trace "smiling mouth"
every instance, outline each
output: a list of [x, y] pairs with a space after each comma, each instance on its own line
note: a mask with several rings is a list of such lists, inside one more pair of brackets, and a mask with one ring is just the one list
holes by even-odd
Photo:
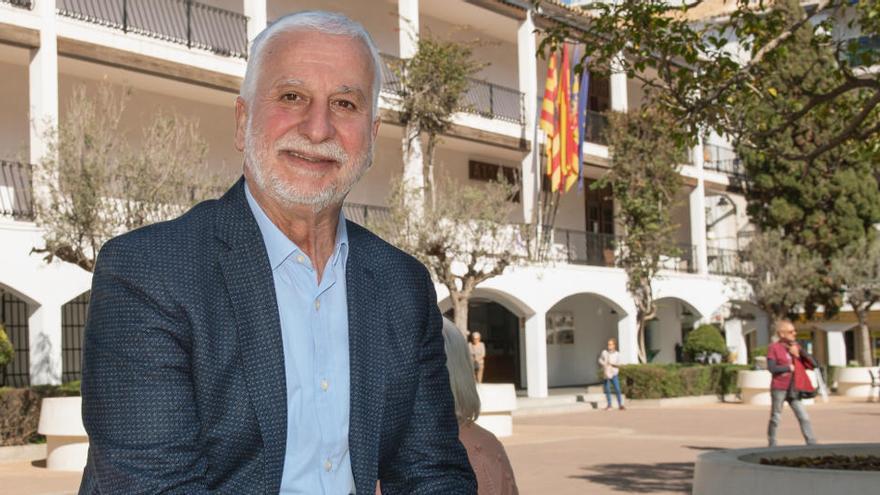
[[301, 153], [291, 150], [282, 150], [283, 154], [311, 163], [334, 163], [337, 161], [334, 159], [329, 157], [319, 156], [314, 156]]

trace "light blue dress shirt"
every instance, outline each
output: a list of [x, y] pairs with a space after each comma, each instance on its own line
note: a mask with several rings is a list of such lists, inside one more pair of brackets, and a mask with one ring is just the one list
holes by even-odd
[[318, 284], [317, 273], [309, 257], [276, 226], [271, 221], [253, 197], [246, 184], [246, 198], [260, 228], [272, 270], [281, 326], [287, 390], [287, 428], [286, 449], [280, 494], [347, 494], [355, 492], [348, 442], [350, 403], [349, 344], [345, 270], [348, 253], [348, 239], [344, 216], [340, 213], [334, 250]]

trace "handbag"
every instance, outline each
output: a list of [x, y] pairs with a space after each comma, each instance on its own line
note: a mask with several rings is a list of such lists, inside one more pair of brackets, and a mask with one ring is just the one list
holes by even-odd
[[794, 367], [793, 377], [794, 383], [794, 390], [799, 399], [808, 399], [816, 397], [817, 391], [813, 386], [806, 372], [806, 367], [801, 356], [797, 358], [793, 359]]

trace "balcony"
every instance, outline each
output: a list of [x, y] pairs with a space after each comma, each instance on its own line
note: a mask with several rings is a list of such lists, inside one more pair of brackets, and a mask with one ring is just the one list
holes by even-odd
[[735, 249], [730, 249], [707, 247], [708, 272], [712, 274], [730, 276], [744, 276], [745, 270], [742, 251]]
[[29, 9], [33, 9], [33, 0], [0, 0], [0, 4], [12, 4], [10, 5]]
[[616, 249], [619, 239], [612, 234], [605, 234], [557, 228], [553, 230], [552, 243], [563, 247], [563, 253], [568, 263], [595, 266], [616, 267]]
[[206, 50], [219, 55], [242, 58], [247, 58], [247, 17], [238, 13], [188, 0], [58, 0], [57, 8], [60, 15], [93, 23], [130, 33], [134, 33], [194, 48]]
[[734, 149], [729, 147], [714, 145], [703, 145], [704, 169], [721, 173], [740, 180], [745, 177], [745, 172], [741, 162]]
[[34, 216], [34, 208], [32, 190], [32, 181], [33, 167], [28, 164], [0, 160], [0, 217], [10, 217], [17, 220], [32, 220]]
[[[469, 77], [470, 84], [464, 96], [460, 111], [493, 119], [501, 120], [524, 125], [523, 108], [523, 94], [517, 90]], [[397, 95], [401, 94], [402, 87], [394, 68], [399, 62], [400, 58], [387, 54], [381, 54], [385, 64], [383, 68], [383, 91]]]

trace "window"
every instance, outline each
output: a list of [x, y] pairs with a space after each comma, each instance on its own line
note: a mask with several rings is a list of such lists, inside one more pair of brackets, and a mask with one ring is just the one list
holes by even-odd
[[516, 185], [518, 188], [511, 199], [512, 202], [519, 203], [521, 199], [521, 182], [520, 171], [518, 168], [472, 160], [469, 163], [469, 179], [486, 182], [493, 181], [498, 181], [501, 176], [509, 184]]

